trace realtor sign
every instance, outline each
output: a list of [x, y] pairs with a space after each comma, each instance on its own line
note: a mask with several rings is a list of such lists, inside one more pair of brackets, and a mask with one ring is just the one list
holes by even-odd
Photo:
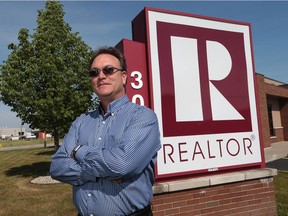
[[203, 173], [252, 167], [264, 167], [262, 144], [259, 125], [255, 87], [251, 34], [251, 26], [247, 23], [230, 21], [150, 8], [145, 8], [133, 21], [133, 41], [124, 41], [121, 45], [127, 60], [128, 66], [132, 65], [128, 86], [127, 95], [135, 102], [152, 108], [158, 116], [162, 140], [162, 149], [159, 151], [155, 177], [160, 178], [198, 173]]

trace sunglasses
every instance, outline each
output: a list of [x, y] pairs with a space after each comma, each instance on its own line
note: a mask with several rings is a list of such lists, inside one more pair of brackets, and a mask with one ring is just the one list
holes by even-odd
[[117, 72], [118, 71], [122, 71], [124, 70], [111, 66], [107, 66], [101, 69], [95, 68], [96, 69], [91, 69], [89, 72], [89, 76], [92, 77], [96, 77], [100, 74], [101, 70], [105, 75], [110, 75]]

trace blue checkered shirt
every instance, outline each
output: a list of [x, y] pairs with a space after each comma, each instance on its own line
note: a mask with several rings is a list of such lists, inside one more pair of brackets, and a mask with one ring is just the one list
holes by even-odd
[[[73, 202], [78, 211], [81, 215], [118, 216], [129, 214], [143, 208], [148, 205], [153, 196], [152, 188], [154, 181], [154, 165], [156, 161], [157, 151], [161, 148], [158, 121], [155, 113], [151, 110], [144, 106], [140, 106], [129, 101], [127, 96], [123, 96], [110, 104], [108, 108], [108, 114], [104, 116], [101, 108], [81, 115], [74, 121], [65, 137], [61, 146], [58, 150], [52, 157], [50, 171], [52, 178], [73, 185]], [[70, 157], [71, 151], [78, 145], [84, 145], [76, 152], [76, 161]]]

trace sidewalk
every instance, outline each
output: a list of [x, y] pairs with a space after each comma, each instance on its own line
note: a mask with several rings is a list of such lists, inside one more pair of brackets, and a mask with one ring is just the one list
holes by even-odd
[[[0, 148], [0, 152], [3, 151], [15, 150], [22, 149], [27, 149], [40, 148], [44, 148], [44, 143], [40, 144], [36, 144], [30, 145], [18, 146], [4, 147]], [[53, 142], [52, 144], [46, 144], [46, 147], [52, 147], [54, 146]]]
[[283, 142], [279, 142], [271, 144], [271, 147], [268, 147], [264, 149], [265, 157], [265, 161], [266, 163], [277, 160], [283, 158], [287, 157], [288, 155], [288, 141], [281, 141]]
[[273, 168], [283, 172], [288, 172], [288, 142], [286, 141], [287, 142], [283, 141], [285, 142], [280, 142], [272, 144], [271, 147], [267, 148], [264, 149], [265, 153], [265, 157], [266, 165], [267, 168]]

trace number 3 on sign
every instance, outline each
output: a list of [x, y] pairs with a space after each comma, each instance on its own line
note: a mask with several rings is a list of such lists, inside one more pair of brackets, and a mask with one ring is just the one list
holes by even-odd
[[[136, 82], [131, 82], [131, 87], [136, 90], [140, 90], [143, 86], [142, 76], [141, 72], [137, 71], [133, 71], [131, 74], [131, 77], [133, 77], [135, 81]], [[135, 94], [132, 98], [132, 102], [135, 103], [137, 103], [137, 100], [139, 100], [139, 103], [138, 104], [143, 106], [144, 104], [144, 98], [139, 94]]]
[[137, 89], [138, 90], [142, 88], [143, 86], [142, 76], [141, 72], [137, 71], [133, 71], [131, 74], [131, 78], [132, 77], [135, 79], [136, 83], [136, 84], [133, 82], [131, 82], [131, 85], [133, 89]]

